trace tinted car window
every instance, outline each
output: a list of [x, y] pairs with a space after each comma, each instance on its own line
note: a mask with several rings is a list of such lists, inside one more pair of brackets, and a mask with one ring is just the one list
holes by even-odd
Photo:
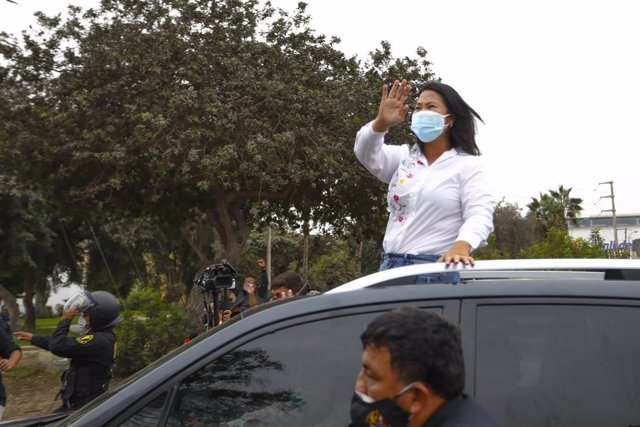
[[286, 425], [327, 426], [344, 425], [348, 424], [349, 404], [360, 362], [361, 345], [358, 338], [364, 327], [376, 314], [372, 313], [329, 319], [298, 325], [269, 334], [246, 344], [210, 363], [184, 380], [180, 385], [170, 413], [168, 425], [173, 426], [195, 425], [222, 426]]
[[[269, 334], [243, 345], [208, 364], [181, 382], [169, 414], [168, 426], [201, 425], [239, 427], [276, 425], [281, 426], [340, 426], [349, 424], [349, 408], [357, 374], [360, 368], [361, 346], [359, 338], [366, 325], [381, 312], [376, 312], [324, 319], [297, 325]], [[427, 309], [442, 313], [441, 306]]]
[[157, 426], [161, 418], [163, 406], [167, 396], [167, 392], [161, 394], [135, 413], [135, 414], [118, 426], [122, 427]]
[[637, 327], [640, 322], [640, 307], [574, 305], [515, 305], [511, 306], [479, 306], [477, 313], [475, 396], [493, 415], [509, 426], [625, 426], [640, 425], [640, 332]]

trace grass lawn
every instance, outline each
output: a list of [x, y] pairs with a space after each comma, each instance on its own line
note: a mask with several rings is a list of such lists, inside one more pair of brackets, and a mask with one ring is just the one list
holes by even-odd
[[[36, 318], [36, 329], [27, 331], [37, 335], [47, 335], [51, 334], [57, 325], [61, 318], [59, 317], [54, 317], [50, 318]], [[15, 341], [20, 345], [29, 345], [30, 343], [26, 341], [20, 340]], [[77, 316], [73, 319], [72, 324], [77, 324]], [[73, 332], [69, 334], [75, 336]]]

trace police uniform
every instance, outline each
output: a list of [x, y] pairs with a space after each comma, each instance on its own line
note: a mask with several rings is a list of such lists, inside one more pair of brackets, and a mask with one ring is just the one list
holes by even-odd
[[62, 319], [58, 324], [54, 332], [48, 336], [34, 335], [31, 341], [32, 344], [47, 350], [58, 356], [71, 359], [69, 369], [64, 372], [62, 377], [63, 385], [60, 393], [63, 403], [63, 408], [70, 409], [77, 409], [99, 395], [107, 391], [114, 359], [116, 338], [111, 327], [96, 331], [77, 337], [67, 337], [72, 320]]
[[[21, 352], [21, 347], [14, 342], [11, 337], [4, 330], [0, 329], [0, 356], [5, 359], [8, 359], [13, 352], [17, 350]], [[2, 382], [2, 376], [0, 373], [0, 406], [6, 406], [6, 392], [4, 386]]]

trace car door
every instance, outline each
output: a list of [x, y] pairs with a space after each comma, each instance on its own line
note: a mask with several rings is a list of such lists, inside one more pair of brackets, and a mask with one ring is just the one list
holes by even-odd
[[[398, 307], [393, 303], [381, 303], [366, 306], [332, 310], [285, 320], [278, 324], [262, 328], [231, 343], [225, 348], [206, 358], [169, 384], [154, 391], [108, 424], [115, 426], [164, 425], [171, 426], [244, 426], [267, 425], [294, 426], [335, 426], [349, 424], [349, 407], [356, 377], [360, 367], [361, 346], [359, 337], [367, 324], [380, 313]], [[458, 320], [459, 300], [445, 301], [417, 301], [406, 304], [437, 312]]]
[[535, 427], [542, 426], [623, 426], [640, 425], [640, 333], [637, 326], [640, 322], [640, 304], [637, 299], [582, 298], [526, 298], [468, 299], [461, 305], [461, 321], [467, 368], [467, 392], [475, 396], [483, 406], [506, 426]]

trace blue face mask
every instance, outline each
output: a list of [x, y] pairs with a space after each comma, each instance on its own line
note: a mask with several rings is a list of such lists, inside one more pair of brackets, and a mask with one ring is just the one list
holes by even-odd
[[411, 131], [424, 143], [428, 143], [433, 141], [441, 135], [445, 126], [444, 118], [450, 115], [442, 115], [433, 111], [426, 111], [413, 112], [411, 120]]

